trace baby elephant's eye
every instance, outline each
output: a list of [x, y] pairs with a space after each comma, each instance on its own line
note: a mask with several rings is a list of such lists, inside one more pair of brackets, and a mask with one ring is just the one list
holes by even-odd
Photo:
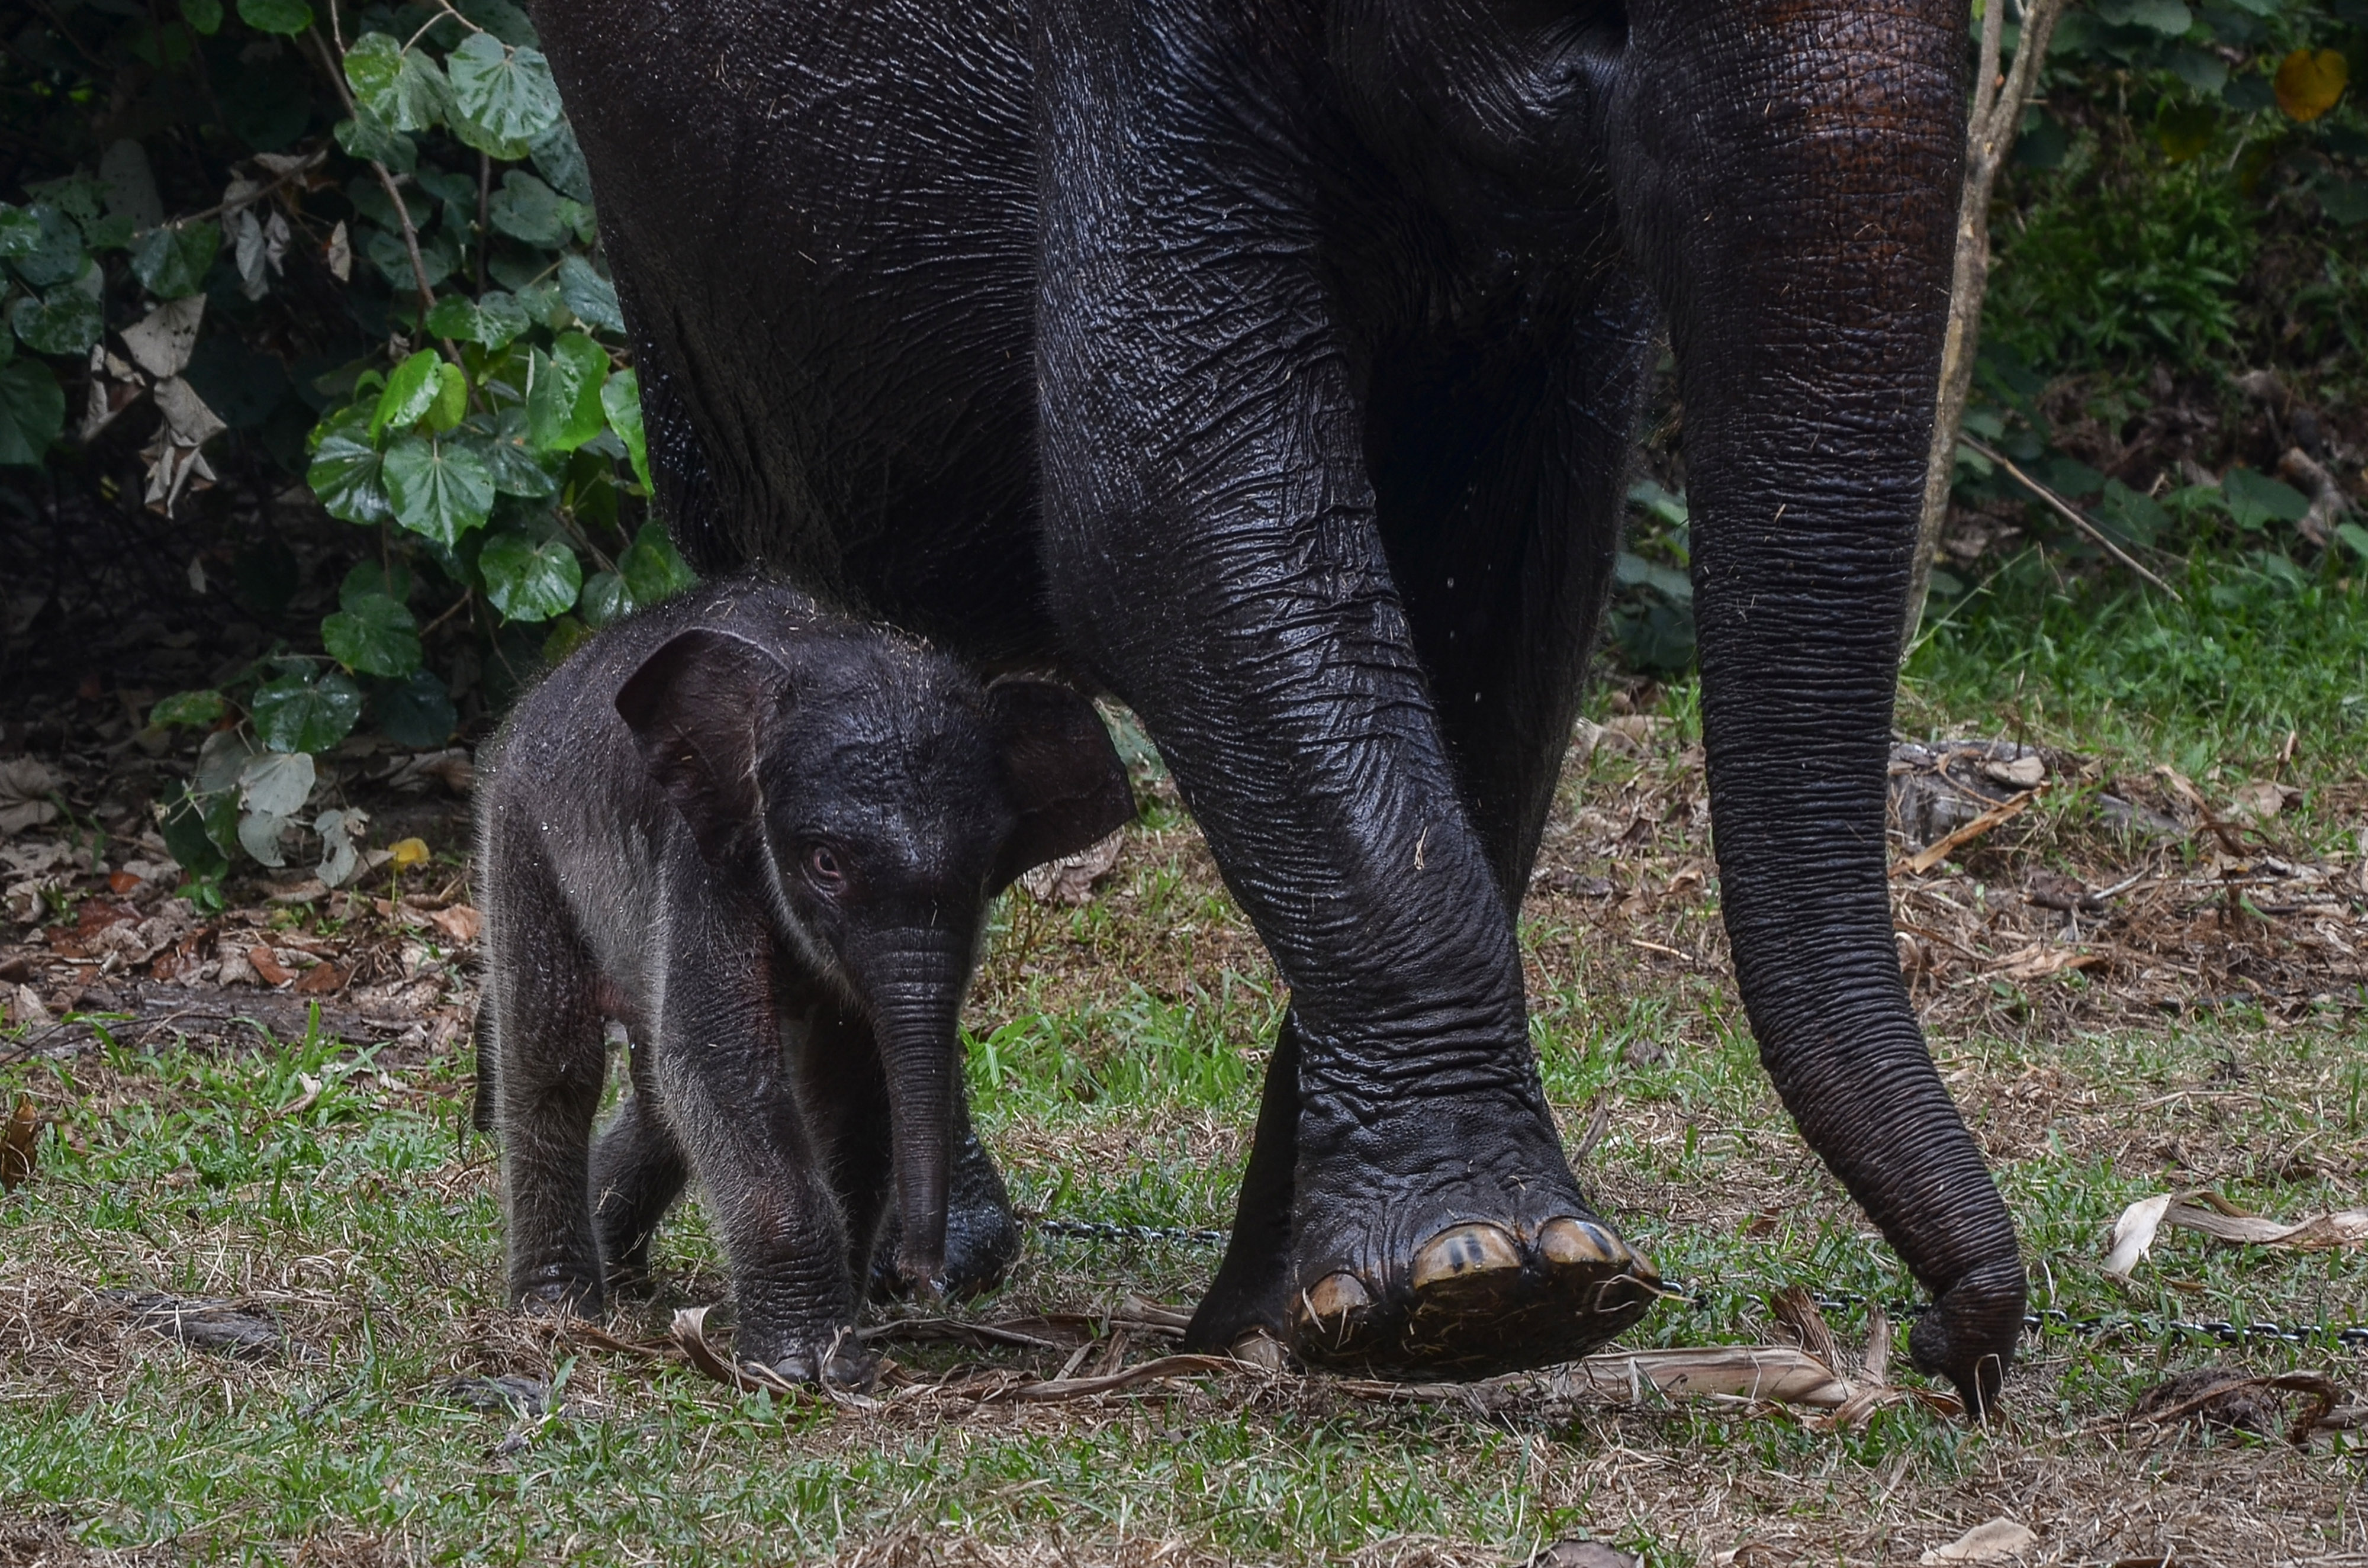
[[816, 845], [807, 847], [804, 858], [804, 869], [811, 880], [819, 887], [826, 891], [837, 891], [844, 882], [844, 874], [837, 858], [827, 846]]

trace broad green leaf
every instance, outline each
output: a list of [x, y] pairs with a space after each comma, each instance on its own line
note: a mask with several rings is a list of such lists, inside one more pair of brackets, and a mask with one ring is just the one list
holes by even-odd
[[619, 558], [618, 566], [636, 606], [654, 605], [697, 584], [697, 577], [677, 551], [662, 525], [652, 521], [642, 526], [632, 546]]
[[558, 275], [561, 292], [570, 309], [586, 324], [597, 329], [623, 334], [625, 328], [615, 288], [609, 281], [601, 278], [586, 258], [571, 253], [561, 261]]
[[445, 363], [438, 353], [430, 348], [411, 353], [390, 375], [380, 398], [369, 429], [373, 437], [384, 429], [404, 430], [427, 416], [440, 390], [439, 368]]
[[2368, 220], [2368, 180], [2343, 180], [2326, 175], [2315, 187], [2322, 212], [2330, 221], [2345, 226], [2355, 225]]
[[582, 581], [580, 566], [570, 547], [556, 540], [537, 543], [518, 534], [501, 534], [488, 540], [478, 557], [478, 567], [491, 602], [508, 620], [542, 621], [564, 613], [575, 605]]
[[[398, 294], [407, 298], [415, 293], [417, 282], [406, 248], [400, 235], [392, 232], [377, 232], [368, 236], [365, 248], [370, 260]], [[423, 238], [421, 244], [421, 263], [428, 288], [433, 290], [451, 276], [459, 261], [453, 239], [440, 230]]]
[[[159, 826], [169, 854], [187, 874], [197, 877], [218, 876], [229, 869], [228, 858], [208, 831], [207, 807], [213, 802], [193, 793], [187, 785], [176, 782], [167, 791]], [[234, 831], [235, 802], [229, 803]]]
[[587, 166], [572, 128], [564, 118], [535, 140], [529, 151], [535, 168], [554, 189], [577, 202], [589, 203], [594, 198]]
[[459, 426], [467, 412], [467, 380], [461, 369], [448, 361], [439, 362], [437, 372], [437, 391], [426, 415], [429, 428], [439, 434], [448, 432]]
[[12, 255], [11, 263], [18, 277], [34, 288], [44, 289], [74, 279], [83, 274], [87, 261], [85, 237], [69, 214], [58, 206], [43, 200], [36, 203], [28, 210], [37, 228], [29, 244], [26, 244], [21, 226], [15, 227], [13, 244], [27, 246]]
[[543, 53], [533, 48], [511, 49], [488, 33], [475, 33], [448, 56], [452, 101], [461, 115], [493, 138], [522, 144], [518, 156], [525, 156], [524, 146], [549, 131], [561, 118], [560, 94]]
[[63, 393], [49, 366], [38, 360], [20, 358], [0, 368], [0, 466], [40, 464], [48, 449], [63, 433], [65, 405]]
[[364, 593], [346, 597], [343, 609], [325, 618], [321, 624], [322, 643], [330, 655], [351, 671], [392, 678], [405, 677], [421, 666], [421, 646], [413, 612], [387, 595]]
[[648, 466], [642, 410], [639, 396], [637, 372], [629, 369], [611, 377], [601, 388], [601, 402], [609, 425], [625, 446], [633, 472], [645, 491], [653, 488]]
[[226, 710], [226, 701], [218, 690], [202, 688], [173, 694], [156, 702], [150, 710], [146, 722], [152, 727], [179, 727], [210, 728], [221, 721]]
[[179, 8], [182, 18], [195, 33], [211, 38], [218, 32], [223, 18], [223, 9], [221, 0], [182, 0]]
[[541, 180], [518, 169], [505, 172], [501, 189], [492, 195], [487, 210], [493, 228], [529, 244], [543, 248], [558, 247], [566, 238], [570, 228], [561, 210], [562, 198]]
[[493, 351], [504, 347], [529, 328], [532, 323], [512, 294], [494, 290], [474, 301], [460, 296], [448, 296], [438, 300], [427, 321], [427, 330], [439, 336], [477, 343]]
[[418, 750], [442, 745], [458, 725], [458, 715], [443, 681], [431, 672], [422, 668], [402, 681], [378, 687], [370, 693], [370, 707], [380, 730], [396, 745]]
[[363, 702], [361, 692], [347, 676], [332, 671], [315, 679], [302, 675], [285, 676], [259, 687], [249, 700], [248, 710], [257, 737], [274, 752], [318, 754], [338, 744], [359, 719]]
[[2170, 160], [2178, 162], [2198, 157], [2210, 149], [2220, 125], [2219, 110], [2208, 102], [2166, 106], [2157, 116], [2153, 134]]
[[366, 108], [391, 130], [406, 133], [432, 130], [446, 118], [451, 100], [451, 88], [442, 70], [420, 50], [405, 51], [397, 40], [385, 33], [362, 34], [347, 51], [344, 70], [359, 104]]
[[537, 349], [532, 359], [528, 403], [529, 438], [538, 451], [571, 451], [598, 435], [606, 424], [600, 393], [609, 371], [608, 355], [593, 339], [577, 332], [558, 336], [549, 356]]
[[237, 0], [238, 14], [244, 21], [259, 31], [286, 36], [300, 35], [313, 25], [313, 14], [305, 0]]
[[55, 355], [84, 355], [99, 340], [105, 329], [100, 302], [75, 288], [69, 286], [53, 289], [45, 297], [21, 296], [10, 310], [10, 323], [16, 335], [35, 352]]
[[2240, 466], [2231, 467], [2223, 477], [2222, 490], [2231, 516], [2239, 527], [2256, 531], [2272, 521], [2294, 522], [2308, 514], [2309, 499], [2289, 485]]
[[367, 106], [358, 104], [355, 118], [337, 122], [332, 133], [341, 148], [356, 158], [380, 163], [394, 173], [412, 173], [416, 167], [416, 146], [410, 136], [391, 127]]
[[394, 442], [385, 456], [382, 474], [397, 522], [446, 549], [452, 549], [463, 534], [486, 523], [495, 492], [483, 459], [461, 443], [407, 435]]
[[514, 405], [501, 409], [495, 435], [472, 442], [483, 457], [498, 493], [528, 499], [541, 499], [555, 494], [560, 487], [557, 479], [538, 460], [527, 439], [525, 412]]
[[2112, 25], [2143, 28], [2169, 37], [2183, 36], [2193, 24], [2192, 15], [2182, 0], [2095, 0], [2094, 9], [2100, 18]]
[[2344, 522], [2336, 526], [2335, 532], [2337, 537], [2364, 561], [2368, 561], [2368, 528], [2357, 523]]
[[222, 233], [219, 223], [205, 222], [177, 227], [169, 225], [152, 231], [135, 244], [131, 256], [131, 267], [142, 284], [161, 300], [181, 298], [199, 292], [219, 249]]
[[596, 628], [603, 626], [634, 608], [632, 597], [622, 578], [617, 573], [603, 571], [586, 580], [579, 597], [579, 608], [585, 620]]
[[371, 437], [372, 407], [358, 403], [333, 415], [317, 427], [319, 437], [305, 478], [315, 496], [331, 517], [359, 525], [375, 525], [393, 518], [393, 508], [384, 486], [381, 457]]
[[340, 608], [354, 611], [358, 600], [376, 596], [389, 598], [399, 604], [407, 604], [414, 586], [413, 574], [407, 564], [396, 556], [384, 567], [378, 562], [364, 561], [351, 567], [339, 586]]
[[0, 203], [0, 260], [13, 260], [31, 255], [41, 246], [43, 236], [42, 223], [37, 213], [23, 208]]

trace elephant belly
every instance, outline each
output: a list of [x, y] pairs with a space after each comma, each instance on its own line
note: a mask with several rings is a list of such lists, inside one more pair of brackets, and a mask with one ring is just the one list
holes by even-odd
[[537, 6], [536, 17], [595, 175], [601, 228], [651, 386], [665, 381], [695, 442], [688, 452], [653, 451], [661, 463], [703, 464], [704, 505], [671, 520], [710, 564], [759, 562], [989, 664], [1042, 661], [1053, 650], [1034, 541], [1036, 410], [1032, 338], [1035, 186], [1024, 5], [880, 0], [823, 6], [811, 0], [575, 0]]

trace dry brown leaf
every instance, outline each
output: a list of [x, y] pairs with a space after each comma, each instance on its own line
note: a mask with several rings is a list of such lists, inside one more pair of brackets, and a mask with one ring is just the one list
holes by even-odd
[[482, 917], [477, 910], [466, 903], [456, 903], [427, 915], [427, 920], [455, 944], [470, 944], [477, 940], [482, 928]]
[[256, 943], [246, 950], [245, 957], [254, 972], [266, 983], [274, 987], [288, 984], [295, 978], [294, 973], [279, 961], [269, 947]]
[[19, 1097], [0, 1133], [0, 1192], [11, 1191], [32, 1176], [38, 1161], [38, 1136], [43, 1121], [30, 1097]]
[[1021, 888], [1038, 901], [1079, 908], [1091, 902], [1095, 884], [1117, 868], [1122, 846], [1124, 830], [1117, 831], [1074, 855], [1050, 861], [1026, 871], [1019, 878]]
[[2248, 1376], [2214, 1367], [2181, 1373], [2143, 1392], [2132, 1405], [2131, 1424], [2162, 1426], [2188, 1419], [2270, 1436], [2276, 1432], [2280, 1424], [2277, 1409], [2257, 1396], [2260, 1392], [2286, 1392], [2303, 1395], [2304, 1403], [2284, 1432], [2292, 1442], [2302, 1445], [2319, 1426], [2346, 1427], [2351, 1422], [2331, 1420], [2342, 1391], [2326, 1375], [2310, 1372]]
[[350, 977], [351, 970], [332, 961], [325, 960], [306, 971], [292, 987], [295, 993], [304, 994], [328, 994], [342, 989]]
[[1912, 857], [1905, 858], [1892, 867], [1892, 876], [1925, 874], [1951, 854], [2021, 812], [2042, 791], [2040, 788], [2022, 791], [1941, 838]]
[[2014, 1519], [2001, 1517], [1975, 1527], [1952, 1542], [1926, 1551], [1918, 1560], [1925, 1568], [1936, 1568], [1941, 1564], [1999, 1562], [2022, 1556], [2039, 1543], [2033, 1532]]
[[2019, 983], [2046, 978], [2061, 972], [2102, 967], [2106, 961], [2105, 955], [2054, 943], [2033, 943], [1997, 960], [1996, 974], [2000, 978]]
[[1571, 1538], [1556, 1541], [1543, 1548], [1527, 1560], [1524, 1568], [1639, 1568], [1643, 1558], [1601, 1542], [1577, 1538]]
[[2163, 1224], [2203, 1233], [2228, 1244], [2266, 1246], [2295, 1251], [2332, 1250], [2368, 1244], [2368, 1208], [2329, 1211], [2290, 1223], [2245, 1213], [2219, 1194], [2206, 1191], [2158, 1195], [2130, 1203], [2113, 1223], [2103, 1273], [2127, 1282], [2136, 1264], [2146, 1257]]

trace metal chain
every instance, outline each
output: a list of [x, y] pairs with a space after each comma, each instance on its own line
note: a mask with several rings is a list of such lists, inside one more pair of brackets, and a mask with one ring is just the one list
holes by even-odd
[[[2206, 1338], [2230, 1346], [2258, 1340], [2296, 1345], [2326, 1345], [2356, 1351], [2368, 1351], [2368, 1324], [2340, 1327], [2326, 1324], [2162, 1319], [2133, 1314], [2098, 1315], [2077, 1319], [2062, 1310], [2051, 1309], [2024, 1314], [2024, 1333], [2098, 1338], [2123, 1333], [2161, 1343]], [[1102, 1221], [1071, 1221], [1037, 1217], [1031, 1221], [1041, 1233], [1067, 1239], [1096, 1242], [1223, 1246], [1229, 1233], [1224, 1230]], [[1713, 1309], [1710, 1295], [1685, 1282], [1670, 1279], [1664, 1282], [1671, 1296], [1682, 1300], [1691, 1312], [1706, 1312]], [[1870, 1299], [1857, 1294], [1817, 1295], [1811, 1298], [1822, 1312], [1862, 1309]], [[1885, 1311], [1896, 1320], [1912, 1319], [1931, 1310], [1929, 1303], [1897, 1301], [1885, 1303]]]

